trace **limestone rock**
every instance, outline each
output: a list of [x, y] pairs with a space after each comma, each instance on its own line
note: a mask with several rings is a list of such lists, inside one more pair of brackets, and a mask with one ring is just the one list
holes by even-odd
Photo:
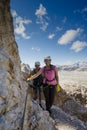
[[24, 79], [25, 80], [26, 80], [30, 73], [30, 69], [31, 70], [29, 65], [27, 64], [22, 63], [21, 65], [21, 69], [22, 75]]
[[28, 73], [29, 75], [31, 68], [30, 70], [30, 66], [27, 64], [23, 64], [25, 63], [21, 64], [21, 71], [25, 73]]
[[[29, 90], [28, 85], [23, 79], [21, 71], [21, 64], [18, 51], [18, 47], [16, 43], [14, 38], [13, 21], [10, 12], [10, 0], [0, 0], [0, 130], [21, 130], [23, 127], [23, 130], [64, 130], [69, 128], [69, 130], [86, 130], [87, 128], [87, 119], [86, 121], [87, 109], [83, 107], [76, 102], [71, 97], [67, 95], [65, 91], [63, 90], [57, 95], [56, 102], [60, 108], [57, 107], [56, 110], [52, 107], [52, 119], [49, 114], [46, 110], [44, 110], [39, 106], [38, 102], [33, 102], [31, 98]], [[72, 115], [76, 117], [74, 119]], [[79, 118], [80, 120], [77, 119]]]
[[79, 103], [73, 98], [69, 95], [68, 95], [62, 88], [60, 92], [56, 94], [55, 104], [61, 108], [62, 108], [62, 110], [71, 115], [72, 117], [72, 115], [77, 117], [81, 120], [85, 122], [87, 122], [87, 108], [82, 105]]
[[52, 117], [55, 121], [56, 128], [58, 128], [58, 130], [86, 130], [86, 127], [83, 122], [78, 119], [77, 117], [73, 116], [71, 116], [63, 111], [59, 108], [55, 106], [53, 106], [52, 109]]
[[20, 128], [20, 124], [22, 117], [23, 112], [24, 104], [26, 93], [26, 85], [24, 84], [23, 83], [21, 75], [21, 71], [20, 60], [18, 52], [18, 48], [14, 38], [13, 23], [13, 21], [10, 12], [10, 0], [0, 0], [0, 129], [6, 130], [8, 129], [10, 130]]

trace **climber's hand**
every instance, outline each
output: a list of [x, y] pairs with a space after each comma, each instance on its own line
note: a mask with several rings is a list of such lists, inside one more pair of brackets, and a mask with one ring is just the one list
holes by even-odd
[[27, 81], [31, 81], [32, 80], [31, 76], [30, 78], [27, 78]]

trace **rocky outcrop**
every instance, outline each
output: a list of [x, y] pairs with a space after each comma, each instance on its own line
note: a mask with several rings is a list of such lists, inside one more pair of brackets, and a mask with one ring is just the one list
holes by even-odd
[[86, 126], [84, 124], [81, 120], [78, 120], [78, 118], [74, 116], [71, 116], [63, 111], [59, 108], [55, 106], [53, 106], [52, 111], [52, 117], [55, 121], [56, 127], [58, 130], [86, 130]]
[[30, 70], [30, 66], [27, 64], [22, 63], [21, 66], [21, 71], [25, 73], [28, 73], [29, 75], [31, 68]]
[[23, 113], [25, 99], [26, 93], [26, 85], [22, 82], [21, 71], [20, 60], [18, 52], [18, 48], [14, 38], [13, 23], [13, 21], [10, 12], [10, 0], [0, 0], [0, 130], [14, 129], [16, 130], [21, 127], [20, 126], [20, 125]]
[[[37, 107], [32, 107], [34, 106], [34, 104], [31, 100], [30, 96], [28, 92], [28, 87], [26, 83], [23, 79], [21, 72], [21, 64], [18, 52], [18, 47], [15, 41], [14, 36], [13, 25], [13, 21], [10, 12], [10, 0], [0, 0], [0, 130], [33, 130], [36, 126], [36, 124], [40, 124], [39, 125], [36, 129], [41, 130], [43, 126], [43, 130], [55, 130], [52, 119], [50, 119], [49, 114], [47, 111], [46, 114], [42, 114], [45, 112], [40, 111], [40, 106], [36, 108]], [[32, 119], [36, 119], [35, 112], [38, 116], [38, 123], [37, 123]], [[44, 115], [44, 119], [43, 121], [43, 116]], [[35, 105], [37, 106], [39, 104]]]
[[[28, 87], [27, 83], [24, 81], [21, 72], [21, 65], [19, 56], [18, 51], [18, 47], [16, 43], [14, 38], [13, 23], [12, 18], [10, 12], [10, 0], [0, 0], [0, 130], [65, 130], [66, 128], [70, 130], [77, 130], [81, 129], [82, 130], [86, 130], [87, 128], [87, 124], [85, 125], [84, 123], [87, 116], [85, 117], [86, 113], [87, 115], [86, 109], [81, 109], [82, 107], [73, 100], [63, 91], [60, 92], [60, 96], [58, 93], [57, 97], [56, 104], [60, 104], [56, 108], [52, 108], [52, 118], [50, 117], [48, 111], [44, 110], [39, 106], [38, 102], [34, 102], [31, 98]], [[73, 119], [70, 115], [76, 116], [74, 114], [75, 108], [78, 108], [76, 112], [77, 112], [77, 117]], [[78, 117], [79, 112], [84, 114], [84, 117], [82, 120], [82, 116]], [[44, 102], [41, 104], [45, 106]], [[69, 117], [66, 113], [70, 114]], [[81, 119], [79, 122], [78, 118]], [[75, 105], [74, 106], [74, 107], [71, 106]], [[83, 112], [85, 111], [85, 114]]]
[[81, 86], [81, 88], [78, 88], [74, 90], [74, 91], [70, 93], [70, 97], [71, 96], [79, 103], [86, 107], [87, 105], [87, 88], [85, 86]]
[[59, 107], [65, 112], [72, 116], [74, 116], [81, 120], [85, 122], [87, 122], [87, 108], [82, 105], [75, 100], [75, 98], [74, 98], [69, 95], [68, 95], [62, 88], [60, 92], [56, 94], [55, 104]]
[[21, 65], [21, 69], [22, 75], [24, 79], [25, 81], [26, 79], [29, 75], [31, 70], [29, 65], [27, 64], [22, 63]]

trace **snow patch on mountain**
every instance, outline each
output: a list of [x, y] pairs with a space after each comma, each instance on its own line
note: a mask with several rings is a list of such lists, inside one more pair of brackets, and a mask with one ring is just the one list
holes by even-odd
[[87, 71], [87, 61], [80, 61], [82, 62], [78, 62], [71, 65], [59, 65], [57, 66], [59, 71], [61, 70], [68, 71], [76, 71], [74, 70], [81, 71]]
[[22, 63], [21, 66], [21, 71], [25, 73], [29, 73], [30, 71], [31, 70], [29, 65], [24, 63]]

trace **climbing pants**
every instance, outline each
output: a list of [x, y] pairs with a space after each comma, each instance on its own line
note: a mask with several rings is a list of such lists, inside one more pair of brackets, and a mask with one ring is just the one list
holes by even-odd
[[46, 110], [50, 112], [50, 109], [53, 104], [56, 92], [56, 86], [52, 85], [43, 85], [43, 90], [45, 98], [46, 104]]

